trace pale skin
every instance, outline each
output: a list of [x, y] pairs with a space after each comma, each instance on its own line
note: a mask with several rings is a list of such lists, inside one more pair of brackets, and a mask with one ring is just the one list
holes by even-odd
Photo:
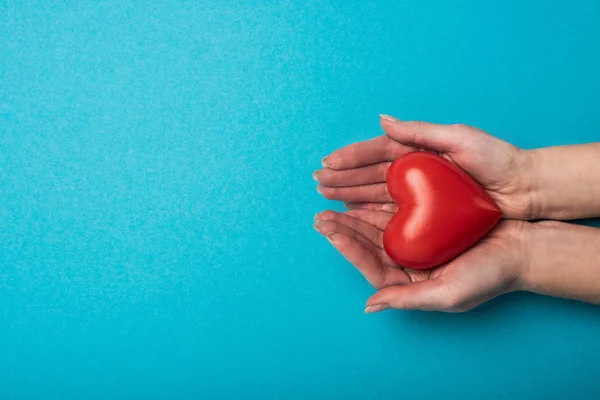
[[[462, 125], [441, 125], [418, 122], [407, 122], [383, 115], [380, 122], [386, 134], [364, 142], [355, 143], [335, 151], [322, 160], [324, 168], [312, 174], [319, 183], [317, 189], [325, 198], [343, 201], [349, 210], [344, 213], [325, 211], [315, 216], [315, 228], [364, 275], [377, 291], [367, 302], [365, 312], [370, 313], [392, 308], [459, 312], [469, 310], [501, 294], [520, 290], [600, 304], [600, 229], [553, 221], [528, 222], [541, 219], [562, 220], [600, 216], [600, 143], [523, 150], [475, 128]], [[385, 180], [390, 163], [407, 152], [424, 150], [437, 153], [455, 163], [467, 172], [486, 190], [499, 206], [505, 219], [473, 247], [449, 263], [430, 270], [412, 270], [395, 264], [383, 249], [382, 232], [396, 208], [387, 191]]]

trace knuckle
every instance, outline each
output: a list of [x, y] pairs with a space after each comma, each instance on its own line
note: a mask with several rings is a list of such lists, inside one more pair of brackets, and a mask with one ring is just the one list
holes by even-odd
[[319, 183], [323, 184], [327, 184], [330, 183], [331, 179], [331, 173], [329, 168], [324, 168], [320, 170], [318, 174], [318, 179]]
[[450, 125], [451, 129], [455, 130], [456, 131], [462, 131], [467, 130], [472, 128], [468, 125], [461, 123], [458, 123]]
[[332, 220], [323, 220], [321, 223], [320, 229], [325, 232], [332, 230], [336, 228], [336, 223]]
[[415, 128], [417, 128], [422, 127], [427, 125], [428, 123], [425, 122], [420, 120], [417, 120], [410, 122], [411, 126]]
[[337, 190], [336, 188], [328, 187], [323, 187], [319, 190], [321, 190], [321, 193], [326, 199], [331, 200], [335, 200], [337, 194]]
[[426, 129], [428, 125], [426, 122], [420, 121], [413, 121], [408, 124], [407, 129], [408, 132], [411, 137], [413, 142], [417, 143], [421, 142], [423, 137], [423, 133]]
[[321, 211], [321, 215], [322, 219], [326, 219], [329, 220], [334, 218], [335, 217], [335, 213], [333, 211], [327, 210], [322, 212]]
[[470, 310], [470, 307], [463, 305], [459, 305], [454, 307], [445, 309], [444, 311], [446, 312], [453, 313], [462, 313], [466, 312]]
[[458, 313], [464, 313], [470, 311], [475, 307], [473, 306], [462, 306], [453, 310], [453, 312]]
[[421, 307], [418, 303], [412, 302], [407, 302], [400, 304], [397, 308], [401, 310], [416, 310], [421, 308]]
[[441, 302], [441, 305], [444, 310], [457, 310], [461, 308], [464, 304], [464, 302], [461, 296], [454, 294], [449, 294], [443, 298]]
[[396, 149], [397, 142], [388, 136], [384, 134], [381, 138], [382, 144], [384, 149], [383, 154], [385, 158], [385, 159], [390, 160], [394, 159], [395, 147]]
[[546, 220], [542, 221], [536, 222], [536, 225], [539, 226], [553, 230], [557, 230], [562, 228], [563, 226], [564, 228], [564, 223], [562, 222], [550, 220]]
[[425, 127], [425, 122], [421, 121], [412, 121], [405, 123], [405, 128], [410, 134], [414, 135], [418, 135], [421, 130]]
[[[378, 257], [383, 261], [384, 265], [389, 266], [395, 267], [395, 263], [391, 259], [384, 249], [378, 249], [377, 252]], [[383, 268], [384, 271], [382, 275], [388, 278], [390, 274], [390, 270], [387, 268]]]
[[381, 271], [380, 279], [376, 282], [372, 282], [373, 286], [378, 290], [379, 290], [384, 287], [387, 286], [387, 282], [389, 278], [389, 272], [387, 268], [383, 268]]

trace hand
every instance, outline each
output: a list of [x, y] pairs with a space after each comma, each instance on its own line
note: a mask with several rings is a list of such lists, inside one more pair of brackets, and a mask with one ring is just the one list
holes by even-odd
[[377, 312], [389, 308], [431, 310], [454, 312], [467, 311], [501, 294], [520, 289], [520, 278], [528, 262], [527, 247], [526, 243], [530, 229], [530, 222], [503, 220], [486, 236], [473, 247], [449, 263], [430, 270], [413, 270], [401, 267], [393, 262], [383, 249], [382, 231], [393, 214], [382, 211], [364, 210], [350, 210], [344, 213], [325, 211], [316, 216], [315, 228], [329, 240], [335, 248], [348, 259], [378, 291], [367, 302], [366, 313]]
[[394, 212], [396, 208], [387, 192], [386, 175], [391, 162], [409, 152], [421, 150], [435, 152], [455, 163], [467, 172], [486, 190], [499, 206], [506, 218], [530, 220], [532, 205], [531, 191], [532, 179], [528, 173], [532, 170], [529, 154], [510, 144], [492, 136], [478, 129], [462, 125], [441, 125], [419, 122], [402, 122], [392, 117], [382, 116], [380, 121], [385, 134], [374, 139], [349, 145], [336, 151], [324, 158], [322, 162], [325, 168], [314, 172], [313, 177], [320, 182], [317, 189], [327, 199], [344, 201], [349, 209], [367, 209]]

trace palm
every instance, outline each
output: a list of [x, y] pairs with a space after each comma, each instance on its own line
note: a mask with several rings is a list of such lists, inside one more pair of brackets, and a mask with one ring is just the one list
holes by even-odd
[[466, 171], [486, 190], [499, 206], [506, 217], [524, 219], [528, 217], [530, 200], [523, 189], [527, 184], [520, 173], [524, 161], [522, 154], [518, 148], [476, 129], [460, 125], [448, 126], [419, 123], [392, 123], [382, 119], [382, 125], [387, 134], [368, 141], [356, 143], [335, 151], [324, 162], [325, 168], [316, 172], [315, 177], [319, 182], [318, 190], [328, 199], [345, 201], [350, 209], [369, 209], [395, 212], [395, 206], [387, 191], [386, 176], [391, 162], [403, 155], [413, 151], [423, 150], [435, 152], [455, 163]]
[[516, 252], [514, 248], [517, 242], [514, 238], [519, 223], [515, 221], [503, 221], [491, 232], [473, 247], [449, 263], [430, 270], [415, 270], [403, 267], [395, 263], [384, 251], [382, 239], [383, 229], [393, 214], [376, 210], [351, 210], [342, 214], [331, 211], [325, 211], [317, 216], [316, 228], [323, 234], [331, 238], [335, 246], [365, 277], [377, 289], [383, 289], [375, 297], [403, 286], [410, 285], [421, 287], [425, 284], [443, 293], [441, 301], [434, 309], [450, 309], [457, 311], [468, 309], [509, 290], [518, 275], [517, 267], [519, 260], [515, 259]]

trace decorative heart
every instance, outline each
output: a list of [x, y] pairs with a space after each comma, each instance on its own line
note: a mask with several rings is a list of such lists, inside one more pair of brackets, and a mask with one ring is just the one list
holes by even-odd
[[447, 159], [427, 152], [412, 152], [398, 159], [391, 164], [386, 178], [388, 190], [398, 209], [385, 228], [383, 236], [384, 248], [391, 258], [400, 265], [415, 269], [431, 268], [450, 261], [473, 245], [501, 219], [501, 210], [486, 192], [465, 172]]

